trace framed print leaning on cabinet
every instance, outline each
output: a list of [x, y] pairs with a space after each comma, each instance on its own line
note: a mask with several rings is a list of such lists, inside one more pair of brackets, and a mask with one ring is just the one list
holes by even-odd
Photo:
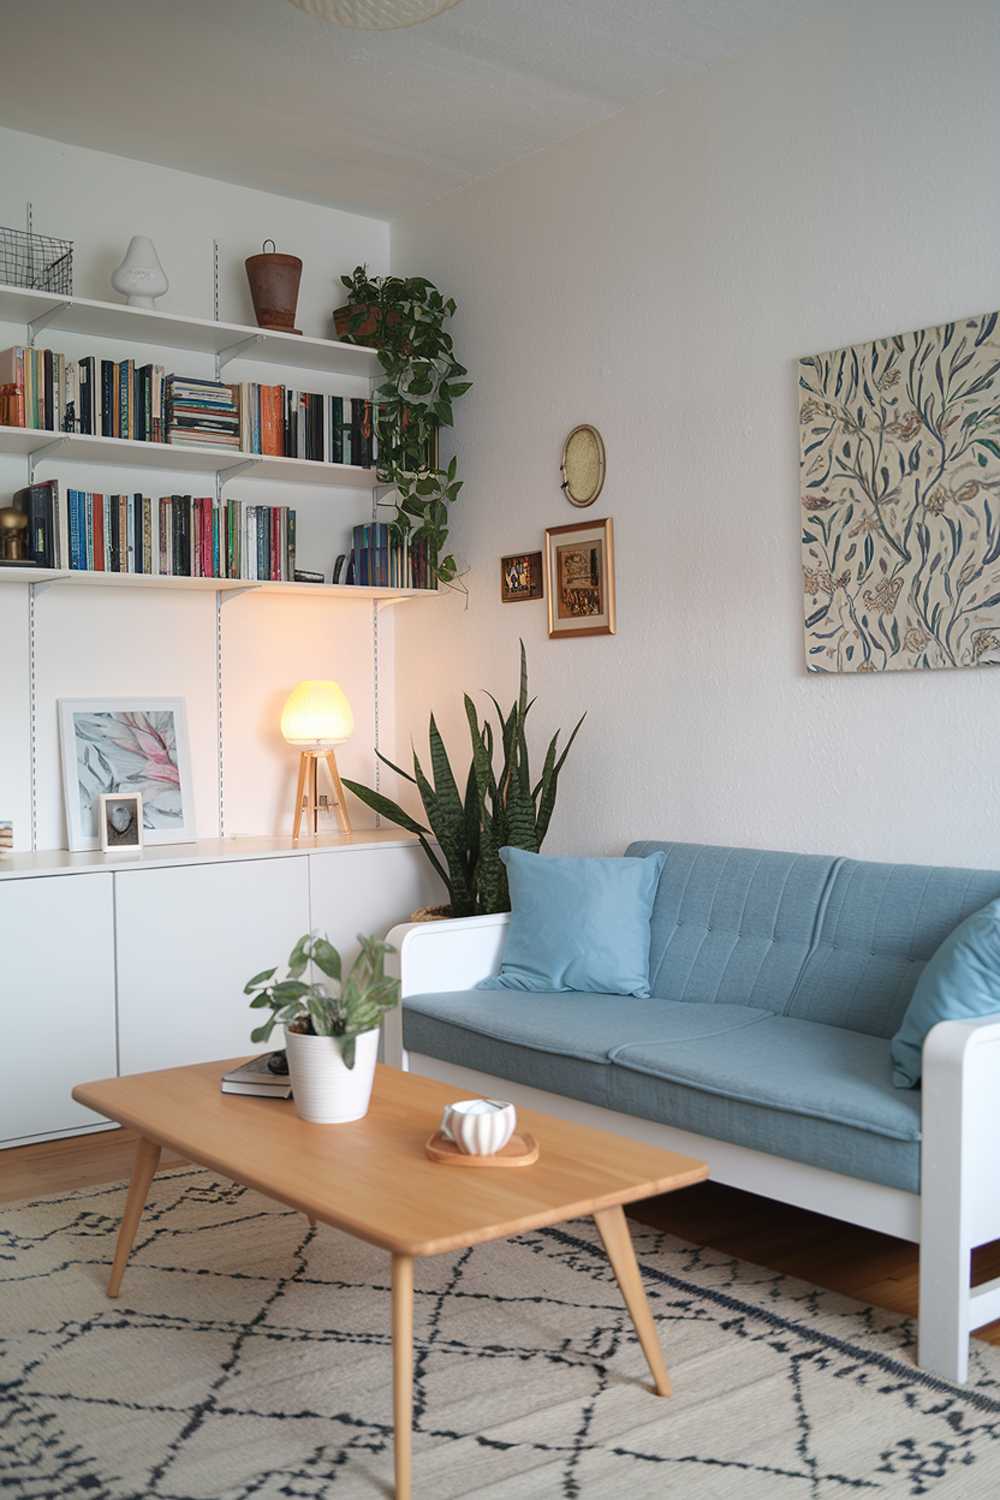
[[545, 567], [549, 636], [553, 638], [616, 633], [613, 522], [607, 519], [547, 528], [545, 535]]

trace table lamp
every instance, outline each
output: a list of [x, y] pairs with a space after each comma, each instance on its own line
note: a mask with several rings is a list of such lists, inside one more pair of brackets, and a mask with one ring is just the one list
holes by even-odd
[[281, 732], [286, 742], [300, 750], [293, 833], [293, 838], [299, 838], [305, 811], [313, 834], [318, 833], [318, 766], [321, 759], [325, 761], [332, 781], [336, 814], [342, 831], [349, 834], [352, 830], [345, 803], [345, 797], [333, 747], [349, 738], [354, 729], [354, 719], [350, 704], [339, 684], [333, 681], [308, 680], [299, 683], [288, 697], [281, 716]]

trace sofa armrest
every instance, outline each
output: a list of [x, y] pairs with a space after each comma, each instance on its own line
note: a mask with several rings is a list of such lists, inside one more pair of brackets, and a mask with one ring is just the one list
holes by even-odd
[[974, 1021], [944, 1021], [933, 1027], [925, 1040], [923, 1052], [922, 1147], [922, 1195], [929, 1210], [933, 1199], [939, 1206], [950, 1199], [950, 1212], [960, 1220], [962, 1237], [970, 1247], [1000, 1235], [1000, 1171], [997, 1167], [996, 1109], [1000, 1091], [1000, 1012]]
[[402, 1005], [386, 1015], [384, 1026], [384, 1055], [387, 1062], [396, 1067], [406, 1067], [402, 1044], [402, 1009], [408, 996], [421, 993], [454, 991], [473, 988], [478, 982], [498, 971], [505, 929], [509, 922], [509, 913], [419, 923], [401, 924], [390, 931], [386, 940], [398, 951], [388, 960], [387, 969], [401, 980]]

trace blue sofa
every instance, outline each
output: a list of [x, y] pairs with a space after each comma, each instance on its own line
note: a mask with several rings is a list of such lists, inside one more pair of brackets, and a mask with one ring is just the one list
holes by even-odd
[[[661, 848], [667, 855], [651, 923], [651, 998], [477, 990], [473, 984], [497, 968], [505, 918], [474, 918], [394, 931], [403, 982], [402, 1047], [411, 1068], [623, 1130], [704, 1156], [716, 1178], [925, 1242], [927, 1099], [945, 1087], [935, 1144], [952, 1128], [956, 1090], [972, 1089], [981, 1056], [1000, 1060], [1000, 1036], [962, 1022], [934, 1029], [943, 1050], [960, 1052], [957, 1068], [926, 1056], [924, 1090], [900, 1090], [892, 1084], [889, 1047], [923, 966], [944, 938], [963, 918], [1000, 894], [999, 872], [869, 863], [834, 857], [643, 841], [625, 851], [640, 856]], [[965, 1367], [951, 1352], [966, 1341], [971, 1313], [937, 1337], [922, 1327], [921, 1359], [959, 1379]], [[976, 1195], [994, 1192], [979, 1181], [994, 1169], [978, 1158], [986, 1146], [967, 1141]], [[993, 1222], [992, 1196], [984, 1221], [1000, 1236], [1000, 1203]], [[942, 1177], [960, 1168], [946, 1148]]]

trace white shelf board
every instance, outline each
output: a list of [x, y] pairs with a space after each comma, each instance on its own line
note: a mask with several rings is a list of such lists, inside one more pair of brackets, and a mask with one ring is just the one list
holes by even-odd
[[0, 426], [0, 453], [34, 456], [37, 463], [54, 459], [64, 462], [103, 464], [168, 471], [220, 475], [225, 483], [228, 470], [238, 469], [240, 478], [370, 491], [377, 485], [374, 468], [248, 453], [233, 449], [222, 449], [55, 432], [41, 429]]
[[140, 851], [105, 853], [94, 851], [72, 853], [64, 850], [18, 853], [0, 857], [0, 881], [48, 876], [86, 874], [234, 861], [345, 853], [366, 849], [408, 847], [417, 843], [415, 836], [397, 828], [358, 831], [348, 834], [306, 836], [295, 841], [289, 836], [237, 838], [206, 840], [185, 844], [147, 845]]
[[386, 603], [404, 602], [411, 599], [438, 598], [441, 592], [435, 589], [399, 588], [337, 584], [316, 584], [294, 581], [274, 581], [196, 577], [5, 566], [0, 565], [0, 584], [64, 584], [74, 587], [88, 586], [230, 593], [256, 592], [289, 595], [308, 595], [327, 600], [351, 601], [370, 600]]
[[0, 285], [0, 321], [27, 325], [35, 320], [44, 319], [34, 342], [47, 342], [40, 335], [58, 331], [210, 354], [224, 354], [249, 340], [254, 340], [235, 357], [300, 369], [372, 379], [382, 373], [373, 349], [336, 341], [196, 318], [149, 309]]

